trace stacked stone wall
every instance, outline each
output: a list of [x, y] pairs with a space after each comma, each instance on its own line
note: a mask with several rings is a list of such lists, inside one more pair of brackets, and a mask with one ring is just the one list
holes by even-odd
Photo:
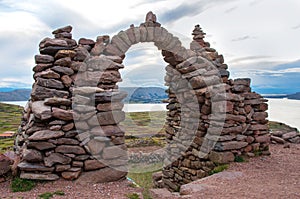
[[55, 180], [61, 177], [70, 180], [79, 178], [84, 181], [93, 182], [102, 182], [118, 180], [126, 177], [128, 160], [127, 153], [127, 148], [124, 141], [124, 131], [119, 124], [125, 119], [122, 100], [126, 97], [126, 93], [119, 91], [117, 85], [122, 79], [119, 70], [124, 68], [123, 61], [127, 51], [131, 46], [140, 42], [152, 42], [162, 53], [163, 57], [167, 64], [165, 80], [168, 96], [167, 102], [166, 133], [167, 144], [164, 148], [164, 166], [161, 177], [156, 177], [155, 185], [166, 187], [172, 190], [178, 190], [181, 185], [209, 175], [210, 171], [220, 164], [231, 162], [238, 156], [243, 155], [253, 156], [259, 153], [267, 154], [270, 140], [267, 123], [267, 107], [266, 100], [256, 93], [251, 91], [250, 79], [241, 79], [231, 80], [223, 57], [204, 40], [204, 34], [199, 25], [195, 26], [190, 49], [184, 48], [179, 39], [171, 34], [156, 21], [156, 16], [151, 12], [147, 14], [146, 21], [137, 27], [131, 25], [129, 29], [120, 32], [111, 38], [106, 35], [98, 37], [96, 41], [89, 39], [81, 38], [78, 42], [72, 39], [71, 26], [64, 27], [53, 31], [54, 37], [42, 40], [39, 46], [40, 54], [35, 56], [36, 65], [33, 69], [35, 81], [29, 102], [25, 108], [20, 129], [17, 137], [15, 146], [21, 157], [21, 162], [18, 166], [21, 172], [21, 178]]

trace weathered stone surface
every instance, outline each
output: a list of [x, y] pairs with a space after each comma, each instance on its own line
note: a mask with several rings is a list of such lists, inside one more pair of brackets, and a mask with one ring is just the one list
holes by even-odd
[[60, 77], [60, 75], [59, 74], [55, 72], [50, 69], [47, 69], [47, 70], [40, 72], [34, 74], [34, 78], [37, 79], [39, 77], [49, 79], [59, 79]]
[[254, 120], [259, 121], [265, 121], [265, 119], [266, 119], [268, 115], [267, 112], [257, 112], [255, 113], [254, 113], [252, 117], [253, 117]]
[[42, 131], [38, 131], [33, 134], [27, 138], [29, 139], [27, 140], [33, 141], [46, 140], [54, 138], [58, 138], [64, 135], [64, 132], [62, 131], [56, 131], [44, 130], [40, 130]]
[[66, 106], [70, 106], [72, 104], [71, 100], [63, 98], [55, 97], [51, 97], [53, 98], [47, 98], [44, 102], [45, 105], [54, 106], [62, 106], [60, 105]]
[[300, 142], [300, 136], [296, 136], [298, 137], [290, 138], [288, 141], [292, 143], [299, 144]]
[[82, 147], [78, 146], [60, 145], [62, 146], [58, 146], [55, 150], [55, 152], [59, 153], [68, 154], [77, 154], [81, 155], [86, 153], [85, 151]]
[[63, 98], [68, 96], [69, 94], [69, 92], [61, 90], [52, 89], [39, 86], [36, 83], [33, 87], [32, 91], [31, 96], [34, 101], [38, 101], [43, 100], [47, 98], [58, 97]]
[[34, 101], [36, 102], [32, 102], [31, 108], [32, 106], [32, 112], [34, 113], [35, 117], [39, 118], [41, 120], [46, 120], [52, 117], [51, 112], [51, 107], [46, 105], [44, 105], [44, 101]]
[[281, 144], [285, 144], [285, 140], [279, 137], [275, 136], [272, 136], [270, 137], [271, 141], [275, 141], [277, 143]]
[[73, 126], [75, 126], [73, 122], [67, 124], [62, 127], [62, 130], [66, 132], [67, 131], [69, 131], [75, 127]]
[[210, 160], [214, 162], [214, 163], [221, 164], [225, 164], [231, 162], [233, 162], [235, 158], [232, 152], [219, 152], [211, 151], [209, 155]]
[[59, 119], [66, 121], [73, 120], [73, 111], [71, 110], [65, 110], [53, 107], [52, 110], [52, 116]]
[[22, 171], [31, 171], [36, 172], [34, 171], [46, 172], [50, 172], [54, 171], [54, 167], [46, 167], [40, 164], [35, 164], [26, 162], [22, 162], [18, 164], [18, 168]]
[[44, 180], [51, 181], [58, 180], [59, 178], [59, 176], [55, 174], [43, 174], [33, 173], [29, 173], [21, 172], [20, 178], [24, 179], [39, 180]]
[[106, 125], [117, 124], [125, 119], [125, 112], [121, 111], [110, 111], [108, 112], [101, 112], [97, 113], [97, 115], [98, 121], [100, 125]]
[[72, 34], [67, 32], [61, 32], [63, 33], [59, 33], [55, 34], [55, 38], [60, 38], [58, 39], [65, 38], [72, 39]]
[[77, 53], [73, 50], [59, 50], [55, 55], [55, 59], [58, 59], [66, 57], [74, 58], [76, 54]]
[[39, 78], [39, 76], [36, 80], [37, 85], [48, 88], [63, 89], [64, 87], [63, 83], [60, 81], [53, 79], [47, 79]]
[[108, 167], [105, 168], [99, 170], [86, 172], [83, 173], [78, 180], [81, 183], [100, 183], [116, 181], [126, 178], [127, 172], [118, 170]]
[[72, 85], [73, 81], [68, 75], [63, 75], [61, 78], [62, 81], [65, 86], [66, 87], [70, 87]]
[[127, 97], [127, 93], [123, 91], [116, 92], [112, 92], [106, 91], [105, 92], [97, 93], [95, 95], [95, 102], [119, 102], [123, 100], [123, 99]]
[[120, 102], [115, 102], [117, 103], [102, 103], [97, 105], [97, 110], [103, 112], [115, 110], [122, 110], [124, 105], [124, 104]]
[[23, 152], [23, 156], [22, 160], [24, 161], [31, 162], [41, 162], [43, 159], [42, 155], [39, 151], [31, 149], [28, 149]]
[[61, 28], [59, 28], [57, 29], [52, 32], [52, 34], [56, 34], [65, 32], [70, 33], [72, 30], [72, 26], [69, 25]]
[[111, 84], [122, 81], [121, 80], [121, 77], [119, 71], [113, 70], [108, 70], [104, 71], [87, 71], [78, 73], [76, 77], [76, 85], [81, 86], [96, 86], [100, 83], [107, 84]]
[[82, 45], [94, 45], [95, 43], [96, 42], [91, 39], [81, 38], [80, 38], [78, 43]]
[[295, 131], [293, 132], [291, 132], [283, 134], [282, 137], [284, 140], [287, 140], [295, 137], [299, 135], [300, 135], [300, 134]]
[[219, 143], [221, 142], [216, 143], [215, 148], [216, 151], [222, 151], [231, 150], [240, 149], [245, 147], [249, 144], [246, 142], [231, 141], [229, 142], [225, 142]]
[[38, 64], [43, 64], [52, 63], [54, 61], [54, 57], [53, 57], [49, 55], [36, 55], [35, 58], [35, 62]]
[[44, 150], [51, 149], [56, 147], [57, 146], [52, 143], [46, 142], [29, 142], [27, 145], [28, 148], [34, 148], [40, 150]]
[[44, 158], [44, 160], [45, 166], [50, 167], [57, 163], [62, 164], [69, 164], [71, 162], [71, 158], [63, 155], [59, 153], [51, 153], [50, 155]]
[[9, 172], [11, 168], [12, 163], [13, 164], [12, 160], [9, 159], [9, 158], [2, 154], [0, 154], [0, 176], [1, 176]]
[[55, 66], [60, 66], [69, 67], [72, 63], [72, 61], [70, 57], [65, 57], [63, 58], [57, 59], [54, 63]]
[[71, 168], [71, 166], [69, 165], [56, 165], [55, 167], [55, 171], [60, 172], [65, 171]]
[[77, 87], [73, 89], [73, 94], [84, 95], [88, 94], [99, 93], [104, 92], [104, 90], [100, 88], [96, 87], [83, 86], [81, 87]]
[[259, 136], [255, 138], [255, 141], [259, 143], [270, 143], [270, 135], [268, 134], [260, 136]]
[[81, 46], [75, 49], [76, 55], [74, 58], [75, 61], [83, 61], [89, 56], [89, 52], [83, 47]]
[[51, 63], [47, 63], [49, 64], [37, 64], [33, 69], [34, 72], [41, 72], [53, 66]]
[[51, 68], [52, 70], [58, 73], [65, 74], [66, 75], [70, 75], [74, 74], [74, 71], [70, 68], [59, 66], [55, 66]]
[[41, 41], [39, 45], [40, 49], [48, 47], [68, 47], [68, 44], [65, 40], [61, 39], [57, 39], [45, 38], [45, 39]]
[[96, 155], [101, 153], [105, 147], [106, 143], [105, 142], [94, 139], [90, 140], [87, 144], [87, 148], [88, 147], [90, 152], [92, 155]]
[[103, 153], [102, 157], [105, 159], [113, 159], [118, 158], [127, 157], [127, 147], [124, 145], [121, 145], [117, 146], [106, 147], [103, 149]]
[[78, 178], [80, 176], [81, 172], [80, 170], [78, 171], [72, 171], [74, 172], [70, 171], [66, 171], [61, 173], [62, 177], [67, 180], [74, 180]]
[[91, 170], [95, 170], [100, 169], [106, 167], [105, 163], [104, 165], [100, 160], [87, 160], [85, 161], [84, 162], [84, 169], [87, 171]]
[[169, 190], [165, 188], [160, 188], [162, 189], [150, 189], [149, 191], [152, 198], [170, 199], [174, 198], [175, 197]]
[[79, 143], [79, 141], [75, 139], [69, 138], [58, 138], [60, 139], [52, 140], [51, 141], [51, 142], [57, 145], [78, 145]]

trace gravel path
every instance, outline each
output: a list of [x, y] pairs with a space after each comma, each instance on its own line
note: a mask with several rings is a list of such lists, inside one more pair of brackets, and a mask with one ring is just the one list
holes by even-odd
[[[265, 156], [251, 159], [243, 163], [235, 163], [231, 164], [229, 169], [224, 174], [218, 175], [214, 175], [196, 182], [194, 186], [200, 185], [204, 189], [199, 192], [195, 191], [192, 196], [174, 197], [175, 198], [182, 198], [213, 199], [220, 198], [224, 199], [241, 198], [256, 198], [293, 199], [300, 198], [300, 145], [293, 145], [289, 148], [283, 148], [283, 145], [271, 145], [271, 156]], [[0, 198], [20, 198], [29, 199], [38, 198], [38, 195], [47, 192], [54, 192], [62, 189], [66, 196], [56, 196], [52, 198], [81, 198], [118, 199], [127, 198], [125, 194], [132, 193], [137, 193], [141, 194], [142, 188], [132, 188], [127, 180], [111, 183], [86, 185], [74, 182], [59, 180], [59, 181], [47, 183], [39, 183], [31, 192], [17, 193], [12, 193], [9, 189], [9, 182], [0, 183]]]
[[264, 156], [250, 159], [248, 162], [231, 164], [229, 169], [223, 174], [209, 177], [201, 180], [194, 184], [202, 185], [203, 189], [201, 192], [196, 192], [190, 197], [183, 197], [186, 198], [213, 199], [219, 198], [226, 199], [238, 198], [239, 199], [245, 198], [250, 199], [263, 199], [267, 198], [278, 199], [300, 199], [300, 145], [290, 145], [290, 148], [283, 148], [283, 145], [271, 145], [270, 149], [272, 156]]

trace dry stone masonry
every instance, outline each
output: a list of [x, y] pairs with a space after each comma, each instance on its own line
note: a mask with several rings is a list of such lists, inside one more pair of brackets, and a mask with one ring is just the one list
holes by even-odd
[[193, 39], [189, 49], [184, 48], [179, 39], [170, 33], [158, 23], [155, 15], [150, 11], [146, 17], [146, 21], [137, 27], [131, 25], [129, 29], [120, 32], [111, 38], [107, 35], [99, 36], [96, 41], [89, 39], [81, 38], [78, 42], [72, 38], [72, 27], [68, 26], [53, 31], [54, 38], [44, 38], [39, 45], [40, 54], [35, 56], [36, 65], [33, 69], [35, 82], [32, 89], [31, 98], [25, 108], [20, 129], [17, 137], [15, 146], [21, 157], [21, 161], [18, 167], [21, 172], [21, 178], [49, 180], [56, 180], [62, 178], [69, 180], [78, 179], [87, 182], [103, 182], [119, 180], [126, 176], [128, 159], [126, 146], [124, 140], [124, 131], [118, 124], [125, 119], [122, 100], [126, 97], [126, 93], [119, 91], [117, 85], [122, 79], [118, 69], [124, 68], [123, 61], [127, 51], [131, 46], [140, 42], [152, 42], [160, 50], [165, 61], [167, 63], [165, 81], [169, 98], [167, 100], [166, 137], [168, 145], [164, 148], [166, 152], [162, 174], [155, 177], [155, 184], [160, 187], [165, 187], [171, 190], [178, 190], [180, 186], [208, 175], [211, 170], [220, 164], [232, 162], [236, 156], [244, 155], [253, 156], [258, 153], [269, 154], [270, 135], [267, 124], [267, 107], [266, 100], [256, 93], [251, 91], [250, 79], [229, 79], [229, 73], [223, 57], [204, 40], [205, 34], [198, 24], [193, 31]]

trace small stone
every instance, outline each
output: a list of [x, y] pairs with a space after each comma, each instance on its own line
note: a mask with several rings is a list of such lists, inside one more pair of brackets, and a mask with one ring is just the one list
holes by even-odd
[[56, 59], [58, 59], [66, 57], [74, 58], [76, 56], [76, 52], [73, 50], [60, 50], [56, 53], [55, 58]]
[[24, 161], [31, 162], [41, 162], [43, 159], [42, 155], [39, 151], [31, 149], [28, 149], [23, 152], [23, 156], [22, 160]]
[[100, 160], [86, 160], [84, 163], [84, 169], [87, 171], [91, 170], [95, 170], [100, 169], [106, 167], [105, 163], [104, 165]]
[[61, 79], [63, 83], [65, 86], [66, 87], [70, 87], [72, 85], [73, 81], [68, 75], [65, 75], [61, 77]]
[[62, 145], [60, 146], [58, 146], [55, 150], [55, 152], [59, 153], [68, 154], [68, 153], [71, 154], [80, 154], [78, 155], [84, 154], [86, 153], [84, 149], [82, 147], [78, 146]]
[[95, 41], [91, 40], [93, 39], [80, 38], [78, 43], [82, 45], [91, 45], [91, 46], [95, 45]]
[[61, 89], [65, 88], [64, 87], [63, 83], [61, 81], [53, 79], [45, 79], [38, 77], [36, 80], [37, 85], [48, 88]]
[[41, 180], [54, 181], [59, 179], [59, 176], [55, 174], [43, 174], [33, 173], [29, 173], [21, 172], [20, 178], [25, 179], [37, 180]]
[[209, 155], [210, 160], [214, 162], [215, 163], [221, 164], [225, 164], [231, 162], [233, 162], [235, 158], [233, 153], [231, 152], [219, 152], [211, 151]]
[[44, 102], [45, 105], [54, 106], [70, 106], [72, 103], [69, 99], [54, 97], [50, 98], [47, 98]]
[[81, 46], [75, 49], [76, 55], [74, 58], [75, 61], [83, 61], [89, 56], [89, 52], [83, 47]]
[[215, 148], [216, 151], [224, 151], [229, 150], [240, 149], [245, 147], [249, 144], [246, 142], [231, 141], [229, 142], [225, 142], [219, 143], [221, 142], [216, 143]]
[[295, 137], [299, 135], [299, 132], [298, 134], [295, 130], [294, 132], [291, 132], [283, 134], [282, 137], [284, 140], [287, 140]]
[[36, 83], [33, 87], [31, 94], [32, 99], [35, 101], [40, 101], [46, 99], [46, 98], [59, 97], [63, 98], [64, 97], [68, 97], [69, 93], [69, 92], [61, 90], [52, 89], [39, 86]]
[[58, 153], [51, 153], [49, 156], [44, 158], [44, 160], [45, 166], [50, 167], [57, 163], [62, 164], [69, 164], [71, 162], [71, 158], [68, 157]]
[[40, 130], [42, 131], [38, 131], [33, 134], [29, 137], [28, 136], [28, 140], [32, 141], [45, 140], [51, 139], [54, 138], [58, 138], [64, 135], [64, 132], [62, 131], [58, 131], [44, 130]]
[[75, 172], [67, 171], [61, 173], [61, 174], [64, 179], [69, 180], [74, 180], [78, 178], [80, 176], [81, 172], [80, 170], [78, 171], [73, 171]]
[[48, 142], [29, 142], [27, 145], [28, 148], [35, 148], [39, 150], [44, 150], [54, 148], [57, 146], [53, 144]]
[[11, 170], [11, 166], [13, 163], [9, 158], [2, 154], [0, 154], [0, 176], [4, 175], [10, 171]]
[[37, 79], [39, 77], [49, 79], [59, 79], [60, 77], [60, 75], [59, 74], [55, 72], [50, 69], [46, 69], [48, 70], [37, 73], [34, 74], [34, 78]]
[[32, 112], [34, 113], [35, 117], [39, 118], [41, 120], [46, 120], [52, 117], [51, 112], [51, 107], [46, 105], [44, 105], [44, 101], [34, 101], [36, 102], [32, 102], [31, 108], [32, 106]]
[[78, 180], [79, 182], [84, 183], [100, 183], [116, 181], [126, 178], [127, 172], [118, 169], [114, 169], [109, 167], [105, 167], [105, 168], [99, 170], [86, 172], [83, 173]]
[[72, 26], [69, 25], [61, 28], [59, 28], [57, 29], [52, 32], [52, 34], [56, 34], [65, 32], [70, 33], [72, 30]]
[[46, 167], [40, 164], [35, 164], [26, 162], [22, 162], [18, 164], [18, 168], [22, 171], [31, 171], [36, 172], [34, 171], [47, 172], [52, 172], [54, 171], [54, 167]]
[[58, 73], [60, 73], [64, 75], [70, 75], [74, 74], [74, 71], [70, 68], [59, 66], [55, 66], [51, 68], [52, 70]]
[[100, 93], [104, 91], [103, 89], [96, 87], [78, 87], [73, 89], [73, 94], [77, 94], [81, 95], [79, 94], [83, 95], [96, 93]]
[[105, 142], [100, 141], [93, 139], [89, 141], [87, 145], [92, 155], [96, 155], [101, 153], [105, 146], [106, 145]]
[[53, 57], [49, 55], [35, 55], [35, 62], [38, 64], [43, 64], [52, 63], [54, 61], [54, 57]]
[[52, 110], [52, 116], [59, 119], [66, 121], [74, 120], [73, 119], [73, 111], [71, 110], [65, 110], [58, 108], [53, 107]]
[[277, 143], [281, 144], [285, 144], [285, 140], [279, 137], [275, 136], [271, 136], [271, 140], [276, 142]]
[[54, 63], [54, 65], [58, 66], [69, 67], [72, 63], [72, 61], [70, 57], [65, 57], [63, 58], [57, 59]]
[[55, 171], [58, 172], [66, 171], [67, 170], [71, 168], [71, 166], [69, 165], [56, 165], [55, 167]]

